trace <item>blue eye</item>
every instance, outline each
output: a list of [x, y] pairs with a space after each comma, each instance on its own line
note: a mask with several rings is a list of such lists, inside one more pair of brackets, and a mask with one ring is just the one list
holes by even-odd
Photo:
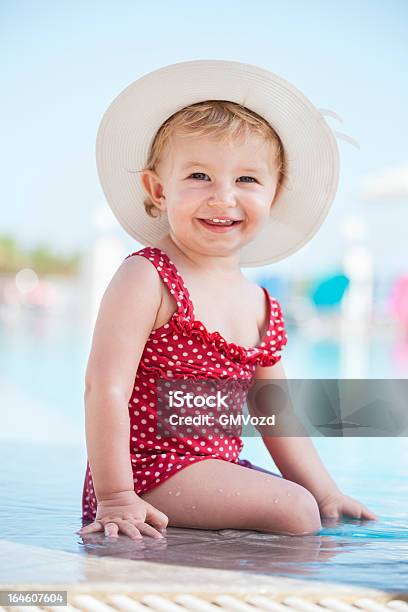
[[[199, 176], [203, 176], [208, 178], [208, 175], [204, 174], [206, 173], [197, 172], [196, 173], [192, 173], [188, 178], [196, 177]], [[255, 178], [248, 176], [242, 176], [244, 177], [239, 177], [241, 180], [241, 178], [252, 179], [249, 181], [242, 181], [245, 182], [257, 182]], [[201, 180], [200, 178], [199, 180]]]
[[189, 177], [189, 178], [192, 177], [199, 175], [204, 176], [209, 176], [204, 173], [198, 172], [195, 173], [191, 174]]

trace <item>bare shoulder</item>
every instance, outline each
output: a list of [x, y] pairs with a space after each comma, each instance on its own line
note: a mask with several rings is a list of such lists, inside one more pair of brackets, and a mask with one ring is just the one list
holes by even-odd
[[149, 324], [154, 322], [162, 302], [162, 284], [160, 276], [155, 266], [145, 257], [136, 255], [124, 259], [116, 271], [105, 292], [103, 300], [111, 302], [117, 314], [129, 321], [139, 316], [138, 327], [142, 324], [140, 317]]
[[251, 302], [258, 310], [261, 316], [265, 315], [265, 293], [262, 287], [256, 283], [249, 280], [246, 289], [247, 293], [246, 294], [246, 299], [250, 298]]
[[143, 256], [134, 255], [124, 259], [118, 268], [113, 278], [117, 277], [118, 281], [133, 281], [131, 285], [139, 285], [144, 283], [148, 283], [150, 288], [156, 287], [160, 289], [161, 283], [160, 276], [156, 268], [150, 260]]
[[161, 279], [155, 267], [144, 257], [134, 256], [124, 260], [115, 272], [102, 297], [92, 339], [92, 345], [86, 373], [86, 384], [90, 389], [96, 380], [98, 386], [103, 385], [125, 389], [125, 394], [130, 394], [131, 384], [146, 342], [152, 330], [161, 301]]
[[[252, 292], [250, 293], [252, 299], [257, 302], [259, 308], [265, 312], [265, 292], [263, 288], [255, 283], [251, 282], [250, 281], [248, 291]], [[280, 311], [280, 315], [282, 316], [281, 306], [278, 300], [272, 295], [267, 290], [267, 293], [272, 302], [273, 309]]]
[[106, 289], [103, 296], [102, 301], [114, 301], [119, 309], [130, 307], [135, 302], [148, 301], [151, 307], [155, 304], [160, 305], [161, 301], [161, 282], [159, 274], [154, 266], [149, 260], [142, 256], [132, 256], [123, 260], [115, 272]]

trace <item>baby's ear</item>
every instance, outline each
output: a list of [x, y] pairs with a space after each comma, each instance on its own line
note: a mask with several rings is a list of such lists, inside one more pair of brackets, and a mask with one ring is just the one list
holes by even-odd
[[163, 193], [163, 188], [161, 183], [160, 178], [156, 172], [152, 170], [145, 170], [141, 172], [140, 177], [141, 183], [144, 190], [149, 197], [152, 202], [161, 210], [165, 210], [165, 197]]

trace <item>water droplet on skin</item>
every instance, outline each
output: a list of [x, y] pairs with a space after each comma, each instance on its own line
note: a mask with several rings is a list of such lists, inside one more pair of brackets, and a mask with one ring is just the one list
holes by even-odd
[[240, 492], [236, 492], [235, 495], [239, 496], [242, 494]]
[[287, 496], [291, 496], [291, 492], [290, 494], [288, 491]]
[[275, 498], [274, 503], [277, 503], [278, 501], [278, 499], [276, 499]]
[[179, 491], [175, 493], [175, 496], [177, 496], [181, 495], [181, 492]]
[[217, 492], [221, 492], [224, 490], [220, 489], [216, 489], [219, 491]]
[[195, 506], [190, 507], [194, 510], [195, 508], [196, 510], [196, 506]]
[[169, 491], [168, 494], [171, 495], [172, 493], [172, 491]]

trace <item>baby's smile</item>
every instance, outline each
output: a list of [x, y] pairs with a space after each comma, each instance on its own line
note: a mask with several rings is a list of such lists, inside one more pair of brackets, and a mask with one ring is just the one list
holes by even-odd
[[228, 233], [232, 231], [238, 227], [243, 221], [241, 220], [234, 220], [230, 219], [226, 220], [208, 219], [203, 219], [199, 218], [198, 220], [203, 227], [207, 230], [211, 232], [222, 233]]

